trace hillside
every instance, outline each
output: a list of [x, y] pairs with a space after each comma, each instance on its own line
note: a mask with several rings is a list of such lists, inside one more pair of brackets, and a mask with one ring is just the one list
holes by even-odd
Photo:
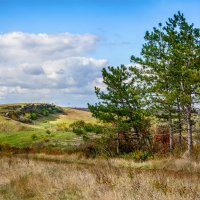
[[[95, 118], [92, 118], [91, 113], [86, 111], [76, 109], [68, 108], [62, 108], [54, 105], [48, 104], [8, 104], [4, 105], [0, 105], [0, 144], [8, 145], [14, 147], [40, 147], [47, 146], [64, 147], [68, 146], [70, 140], [72, 144], [75, 141], [81, 141], [82, 137], [77, 136], [76, 134], [68, 130], [70, 124], [74, 122], [79, 120], [83, 120], [86, 122], [95, 122]], [[31, 118], [34, 112], [36, 118]]]

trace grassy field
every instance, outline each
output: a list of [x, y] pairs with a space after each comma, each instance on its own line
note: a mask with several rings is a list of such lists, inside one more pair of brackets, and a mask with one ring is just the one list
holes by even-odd
[[[4, 157], [0, 158], [0, 200], [44, 200], [48, 199], [55, 200], [125, 200], [196, 200], [200, 198], [199, 173], [191, 173], [187, 171], [152, 169], [151, 170], [136, 168], [137, 165], [142, 167], [142, 162], [131, 166], [125, 166], [123, 160], [104, 160], [98, 159], [85, 161], [78, 158], [67, 156], [65, 162], [62, 162], [65, 158], [57, 156], [57, 160], [48, 157], [49, 160], [45, 160], [45, 154], [38, 159], [31, 159]], [[148, 165], [151, 163], [147, 163], [144, 165]]]
[[[68, 108], [64, 108], [64, 113], [59, 113], [51, 114], [45, 117], [41, 117], [29, 124], [22, 123], [11, 119], [0, 116], [0, 144], [2, 148], [7, 146], [20, 148], [31, 147], [33, 149], [42, 149], [45, 151], [14, 151], [14, 149], [0, 152], [0, 200], [104, 200], [186, 200], [195, 200], [200, 199], [200, 186], [199, 182], [200, 176], [200, 160], [199, 156], [189, 159], [187, 154], [177, 154], [177, 156], [169, 154], [168, 157], [156, 155], [149, 160], [144, 162], [136, 162], [132, 159], [127, 159], [117, 157], [113, 158], [101, 157], [99, 156], [94, 159], [86, 158], [85, 154], [75, 151], [69, 151], [71, 147], [75, 148], [84, 141], [82, 137], [70, 131], [69, 125], [77, 120], [81, 120], [92, 123], [98, 123], [89, 112]], [[68, 150], [60, 152], [55, 149], [49, 151], [53, 146], [60, 150]], [[8, 106], [3, 104], [4, 108], [0, 107], [0, 111]]]
[[[6, 144], [12, 147], [20, 147], [18, 148], [30, 147], [39, 143], [44, 143], [44, 145], [51, 145], [61, 147], [66, 146], [69, 144], [68, 140], [73, 140], [72, 142], [73, 144], [75, 140], [79, 141], [83, 138], [78, 136], [74, 133], [66, 130], [70, 124], [78, 120], [83, 120], [87, 122], [95, 123], [96, 121], [91, 115], [91, 113], [84, 111], [68, 108], [64, 108], [64, 113], [58, 113], [54, 114], [34, 120], [32, 124], [27, 124], [23, 123], [10, 119], [0, 116], [0, 144]], [[1, 105], [0, 110], [5, 108], [9, 105]]]

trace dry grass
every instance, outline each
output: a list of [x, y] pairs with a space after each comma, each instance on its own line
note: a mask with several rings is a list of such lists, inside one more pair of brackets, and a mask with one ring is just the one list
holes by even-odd
[[[164, 170], [147, 170], [135, 169], [131, 167], [117, 167], [116, 160], [110, 160], [110, 162], [103, 160], [95, 160], [91, 161], [92, 165], [87, 164], [69, 163], [63, 163], [55, 162], [30, 160], [19, 158], [4, 157], [0, 159], [0, 199], [5, 200], [19, 200], [23, 199], [40, 200], [77, 200], [81, 199], [90, 200], [95, 200], [99, 199], [104, 200], [135, 200], [139, 199], [146, 200], [162, 200], [190, 200], [200, 199], [200, 188], [199, 181], [200, 175], [197, 173], [194, 174], [186, 172], [180, 171], [177, 172]], [[68, 159], [76, 159], [73, 156]]]
[[96, 123], [94, 122], [98, 121], [94, 118], [93, 118], [91, 113], [86, 111], [78, 110], [70, 108], [66, 108], [64, 111], [64, 114], [60, 114], [56, 120], [51, 122], [53, 124], [66, 123], [67, 127], [68, 125], [78, 120], [82, 120], [86, 122]]
[[31, 128], [28, 125], [15, 121], [11, 119], [3, 118], [5, 117], [0, 116], [0, 132], [4, 132], [9, 133], [7, 132], [17, 131], [28, 130]]

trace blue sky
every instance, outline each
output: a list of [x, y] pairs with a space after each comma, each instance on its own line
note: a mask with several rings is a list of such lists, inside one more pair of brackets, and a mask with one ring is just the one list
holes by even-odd
[[[101, 85], [100, 70], [107, 65], [113, 65], [128, 64], [131, 54], [139, 55], [140, 50], [144, 41], [143, 38], [146, 30], [150, 30], [160, 22], [164, 22], [175, 13], [179, 10], [184, 13], [185, 16], [190, 23], [194, 23], [196, 27], [200, 27], [200, 1], [196, 0], [47, 0], [0, 0], [0, 30], [1, 36], [0, 47], [0, 103], [28, 101], [41, 101], [56, 102], [61, 105], [80, 106], [86, 106], [87, 102], [94, 103], [96, 100], [92, 90], [89, 86], [97, 85]], [[73, 64], [78, 62], [82, 63], [77, 69]], [[22, 79], [31, 80], [29, 84], [23, 82]], [[76, 79], [77, 74], [81, 71], [78, 82]], [[37, 46], [36, 51], [38, 52], [33, 51], [33, 46]], [[71, 47], [74, 54], [69, 54]], [[49, 87], [42, 82], [42, 80], [49, 84]], [[16, 77], [16, 71], [21, 72]], [[71, 35], [62, 35], [67, 32]], [[12, 64], [9, 60], [13, 58]], [[85, 79], [81, 82], [83, 75]], [[62, 41], [66, 46], [61, 45]], [[73, 71], [74, 68], [80, 71]], [[51, 48], [51, 52], [46, 50]], [[45, 66], [49, 64], [49, 69]], [[10, 75], [5, 77], [5, 73]], [[70, 83], [65, 85], [65, 81]], [[41, 37], [40, 33], [45, 34]], [[54, 56], [49, 55], [53, 52]], [[32, 58], [31, 53], [34, 54]]]

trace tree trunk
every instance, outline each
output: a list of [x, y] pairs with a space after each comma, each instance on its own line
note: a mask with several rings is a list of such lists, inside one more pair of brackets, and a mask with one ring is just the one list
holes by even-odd
[[179, 136], [178, 137], [178, 141], [180, 148], [182, 145], [182, 124], [181, 117], [181, 113], [179, 101], [177, 98], [178, 104], [178, 130], [179, 128], [178, 132]]
[[116, 149], [118, 155], [119, 153], [119, 132], [117, 132], [117, 144]]
[[179, 130], [178, 135], [179, 133], [178, 137], [178, 141], [180, 148], [182, 145], [182, 124], [179, 125]]
[[174, 150], [173, 149], [174, 141], [174, 136], [173, 132], [172, 121], [171, 115], [170, 113], [169, 120], [169, 126], [170, 140], [170, 151]]
[[191, 156], [192, 150], [192, 146], [193, 142], [192, 137], [192, 128], [191, 113], [191, 106], [189, 106], [191, 105], [187, 106], [187, 127], [188, 141], [188, 152]]

